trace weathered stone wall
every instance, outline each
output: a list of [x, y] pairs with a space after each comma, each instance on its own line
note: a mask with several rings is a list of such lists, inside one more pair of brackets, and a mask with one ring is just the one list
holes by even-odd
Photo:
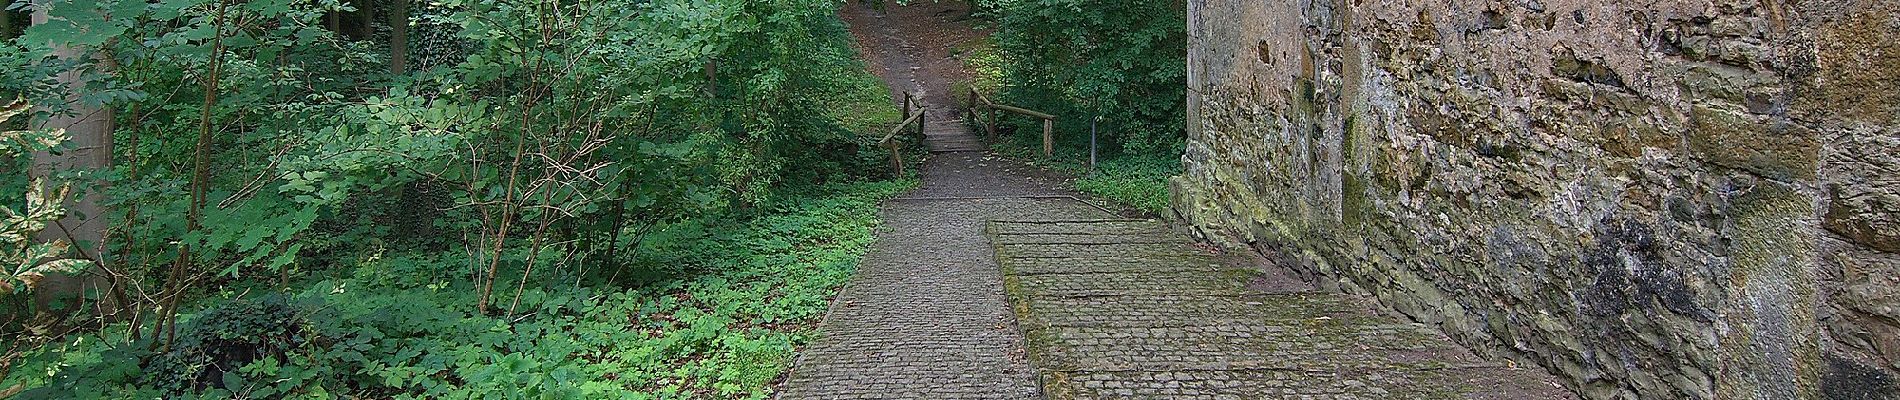
[[1560, 0], [1322, 0], [1272, 1], [1190, 0], [1190, 139], [1184, 175], [1176, 179], [1176, 212], [1210, 238], [1287, 253], [1302, 272], [1332, 288], [1371, 295], [1415, 320], [1435, 324], [1478, 351], [1545, 366], [1589, 398], [1704, 399], [1893, 398], [1900, 361], [1900, 0], [1656, 0], [1639, 2]]

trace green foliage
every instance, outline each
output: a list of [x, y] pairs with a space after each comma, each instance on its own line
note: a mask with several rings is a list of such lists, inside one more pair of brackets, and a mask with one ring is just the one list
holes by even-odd
[[200, 393], [208, 389], [243, 392], [254, 396], [267, 396], [285, 393], [272, 387], [261, 387], [245, 381], [242, 369], [255, 364], [280, 365], [295, 353], [306, 349], [314, 335], [310, 332], [308, 314], [320, 310], [309, 305], [295, 304], [283, 296], [274, 294], [255, 299], [237, 299], [217, 304], [197, 315], [170, 350], [154, 355], [146, 365], [137, 384], [139, 388], [149, 388], [178, 395]]
[[1120, 203], [1149, 214], [1164, 215], [1170, 205], [1169, 179], [1180, 172], [1179, 158], [1170, 158], [1147, 156], [1127, 156], [1108, 159], [1098, 164], [1095, 172], [1077, 179], [1075, 185], [1078, 190]]
[[[25, 180], [23, 187], [5, 192], [11, 197], [18, 192], [23, 204], [16, 206], [0, 203], [0, 295], [25, 293], [48, 274], [69, 274], [82, 271], [91, 265], [90, 261], [63, 258], [70, 243], [60, 240], [41, 242], [33, 240], [34, 235], [64, 215], [65, 211], [61, 205], [70, 189], [63, 185], [55, 187], [41, 179]], [[55, 130], [30, 130], [8, 131], [0, 130], [0, 160], [11, 161], [16, 157], [34, 152], [54, 150], [66, 141], [62, 131]], [[28, 106], [23, 102], [15, 102], [0, 108], [0, 124], [4, 124], [28, 110]]]
[[[4, 85], [29, 95], [51, 114], [69, 110], [64, 92], [78, 92], [80, 103], [115, 107], [122, 111], [115, 136], [122, 154], [105, 176], [129, 239], [119, 245], [137, 266], [169, 265], [179, 243], [197, 245], [202, 259], [225, 265], [227, 276], [274, 273], [309, 253], [339, 253], [358, 241], [294, 244], [300, 237], [364, 234], [391, 242], [414, 229], [389, 229], [388, 219], [415, 216], [417, 225], [513, 241], [498, 225], [543, 226], [555, 233], [549, 242], [608, 236], [619, 227], [662, 223], [725, 207], [766, 202], [776, 188], [790, 183], [847, 180], [877, 164], [862, 137], [885, 113], [811, 113], [827, 104], [859, 104], [865, 75], [850, 50], [833, 2], [819, 0], [749, 1], [618, 1], [565, 3], [554, 9], [526, 0], [417, 3], [418, 26], [449, 32], [429, 54], [463, 56], [412, 74], [382, 73], [386, 48], [325, 31], [324, 16], [357, 6], [332, 2], [181, 0], [162, 1], [56, 0], [42, 3], [54, 20], [31, 27], [2, 60], [31, 74], [9, 75]], [[202, 232], [188, 232], [189, 187], [199, 123], [213, 130], [208, 213]], [[220, 63], [216, 101], [198, 97], [213, 61]], [[433, 205], [384, 201], [415, 190], [433, 193]], [[59, 71], [80, 71], [82, 86], [50, 79]], [[49, 44], [76, 49], [87, 56], [58, 59]]]
[[1005, 138], [992, 149], [1001, 155], [1065, 173], [1077, 177], [1073, 182], [1074, 189], [1150, 215], [1166, 215], [1170, 204], [1170, 178], [1182, 172], [1179, 158], [1170, 154], [1149, 154], [1108, 151], [1098, 155], [1101, 157], [1093, 172], [1087, 166], [1088, 155], [1086, 146], [1058, 146], [1052, 158], [1042, 160], [1040, 138], [1029, 135], [1019, 135]]
[[[65, 336], [6, 317], [0, 329], [31, 334], [0, 349], [0, 388], [24, 387], [23, 398], [764, 398], [796, 346], [809, 341], [829, 299], [850, 275], [872, 236], [877, 202], [909, 187], [906, 181], [866, 181], [882, 172], [884, 155], [871, 144], [899, 118], [882, 85], [855, 60], [832, 0], [618, 0], [552, 3], [526, 0], [411, 2], [415, 68], [391, 74], [386, 21], [347, 36], [326, 27], [337, 18], [381, 1], [53, 0], [38, 3], [54, 20], [31, 28], [0, 51], [0, 91], [23, 94], [38, 110], [37, 121], [87, 105], [115, 109], [111, 168], [67, 173], [101, 180], [112, 233], [103, 254], [117, 293], [86, 293], [91, 299], [120, 295], [133, 319], [77, 320], [102, 329]], [[210, 167], [203, 182], [194, 176], [200, 159]]]
[[[1186, 49], [1185, 3], [1180, 1], [1082, 0], [977, 0], [977, 5], [996, 25], [995, 41], [1003, 63], [998, 101], [1067, 117], [1059, 121], [1058, 131], [1065, 133], [1087, 133], [1090, 118], [1102, 116], [1104, 145], [1134, 153], [1177, 153], [1184, 140], [1185, 60]], [[994, 67], [995, 58], [980, 52], [966, 59], [978, 73], [978, 88], [987, 88], [983, 80]], [[1040, 130], [1040, 126], [1024, 126], [1029, 130]]]
[[[144, 397], [443, 398], [766, 398], [770, 385], [788, 367], [793, 348], [811, 341], [830, 298], [849, 277], [873, 239], [877, 202], [910, 188], [908, 181], [830, 185], [805, 189], [751, 209], [670, 223], [644, 245], [637, 266], [667, 273], [649, 276], [628, 289], [539, 278], [525, 297], [521, 315], [513, 318], [475, 313], [465, 305], [475, 297], [468, 283], [429, 273], [466, 260], [454, 253], [371, 256], [354, 267], [354, 274], [313, 282], [292, 293], [202, 301], [211, 307], [188, 317], [179, 342], [166, 352], [149, 352], [142, 342], [120, 344], [122, 324], [93, 335], [78, 336], [34, 352], [0, 386], [24, 384], [32, 388], [22, 398], [117, 398], [136, 393]], [[597, 271], [587, 281], [625, 279], [624, 271]]]
[[[1053, 158], [1041, 160], [1041, 121], [1003, 114], [1002, 131], [1007, 132], [993, 149], [1013, 158], [1027, 160], [1079, 176], [1074, 188], [1150, 214], [1164, 214], [1169, 202], [1168, 179], [1180, 171], [1177, 156], [1184, 146], [1185, 54], [1185, 3], [1176, 1], [1151, 2], [1076, 0], [977, 0], [974, 5], [996, 27], [992, 42], [972, 42], [955, 49], [974, 78], [958, 86], [990, 93], [993, 100], [1058, 115]], [[1091, 127], [1098, 132], [1100, 162], [1095, 171], [1088, 171]]]

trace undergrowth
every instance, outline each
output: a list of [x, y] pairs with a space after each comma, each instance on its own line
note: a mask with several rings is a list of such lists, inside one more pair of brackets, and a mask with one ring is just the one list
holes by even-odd
[[850, 277], [873, 238], [877, 203], [910, 187], [915, 181], [887, 181], [827, 185], [803, 189], [757, 208], [707, 216], [655, 228], [639, 247], [638, 263], [624, 270], [583, 272], [566, 278], [531, 280], [515, 314], [495, 316], [476, 313], [468, 306], [475, 294], [466, 281], [433, 273], [467, 261], [460, 253], [391, 252], [365, 257], [350, 273], [299, 285], [299, 290], [265, 294], [239, 293], [201, 300], [182, 325], [179, 342], [170, 349], [147, 349], [144, 342], [127, 342], [123, 323], [94, 334], [74, 336], [31, 352], [0, 387], [31, 387], [21, 399], [86, 398], [325, 398], [338, 397], [482, 399], [571, 398], [763, 398], [790, 363], [795, 347], [810, 342], [834, 292]]
[[1088, 168], [1088, 152], [1085, 132], [1081, 136], [1080, 144], [1065, 143], [1060, 137], [1052, 157], [1042, 159], [1039, 131], [1032, 132], [1025, 129], [1017, 129], [1015, 134], [1002, 134], [991, 149], [1000, 155], [1041, 167], [1050, 168], [1075, 177], [1073, 188], [1080, 191], [1150, 215], [1165, 216], [1170, 205], [1169, 178], [1182, 172], [1179, 158], [1169, 153], [1129, 153], [1119, 152], [1098, 154], [1098, 161], [1093, 171]]
[[[1002, 120], [997, 143], [992, 144], [992, 149], [998, 154], [1035, 165], [1054, 169], [1076, 177], [1073, 189], [1152, 215], [1165, 215], [1169, 205], [1169, 179], [1182, 171], [1178, 156], [1183, 142], [1177, 139], [1163, 146], [1128, 146], [1115, 141], [1111, 126], [1101, 127], [1097, 164], [1092, 172], [1088, 166], [1089, 150], [1088, 125], [1071, 118], [1057, 124], [1054, 155], [1048, 159], [1041, 158], [1041, 121], [1007, 113], [997, 113]], [[994, 99], [1004, 91], [1009, 76], [1007, 56], [989, 40], [977, 40], [960, 45], [952, 51], [964, 63], [964, 69], [971, 72], [972, 79], [953, 83], [953, 90], [961, 95], [974, 87]], [[973, 131], [981, 133], [985, 129], [980, 122], [970, 126]], [[967, 96], [957, 96], [958, 101], [967, 102]]]

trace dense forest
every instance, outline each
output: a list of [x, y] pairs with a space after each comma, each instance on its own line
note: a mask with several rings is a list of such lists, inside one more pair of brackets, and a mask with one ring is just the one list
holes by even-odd
[[[0, 398], [765, 398], [874, 237], [878, 203], [915, 185], [913, 174], [891, 174], [876, 140], [903, 118], [886, 86], [864, 68], [832, 0], [315, 0], [7, 0], [0, 38], [0, 235]], [[1082, 189], [1153, 211], [1161, 209], [1181, 143], [1183, 4], [1122, 1], [996, 0], [977, 2], [975, 16], [994, 30], [994, 41], [971, 47], [966, 61], [981, 74], [967, 85], [1017, 103], [1067, 114], [1099, 116], [1110, 160], [1075, 183]], [[1086, 136], [1066, 135], [1054, 166], [1073, 169], [1087, 151]], [[1093, 118], [1072, 118], [1060, 129], [1086, 133]]]

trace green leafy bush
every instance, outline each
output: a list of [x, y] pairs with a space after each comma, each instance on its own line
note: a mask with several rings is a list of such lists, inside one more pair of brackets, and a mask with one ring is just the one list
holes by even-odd
[[[959, 92], [971, 88], [990, 94], [992, 100], [1057, 114], [1054, 156], [1042, 159], [1041, 121], [1002, 113], [1001, 142], [992, 147], [1003, 155], [1079, 175], [1074, 188], [1150, 214], [1164, 214], [1168, 204], [1168, 178], [1179, 171], [1178, 157], [1185, 144], [1185, 3], [1176, 1], [1153, 2], [1078, 0], [977, 0], [975, 6], [996, 28], [993, 40], [967, 43], [956, 49], [973, 78], [958, 85]], [[1086, 164], [1091, 152], [1090, 130], [1097, 132], [1099, 166], [1091, 172]]]
[[[76, 172], [101, 180], [112, 238], [96, 256], [110, 266], [108, 291], [77, 293], [95, 305], [114, 301], [118, 314], [35, 319], [9, 308], [0, 329], [21, 335], [0, 348], [0, 393], [23, 388], [22, 398], [762, 398], [783, 370], [871, 240], [877, 202], [909, 187], [906, 181], [882, 181], [884, 154], [869, 144], [898, 120], [886, 91], [855, 59], [832, 0], [403, 1], [49, 0], [31, 6], [54, 17], [5, 43], [0, 86], [40, 107], [36, 122], [80, 105], [113, 108], [111, 167]], [[19, 294], [0, 294], [0, 306], [22, 304]], [[409, 68], [394, 68], [404, 54], [417, 56]], [[24, 186], [9, 174], [0, 189]], [[405, 41], [395, 30], [420, 30]], [[27, 164], [9, 156], [3, 167]]]
[[373, 257], [348, 276], [309, 283], [299, 292], [201, 301], [211, 307], [187, 316], [178, 343], [169, 351], [149, 352], [145, 342], [121, 343], [123, 324], [40, 349], [0, 385], [26, 384], [24, 398], [219, 397], [325, 398], [335, 396], [391, 398], [765, 398], [773, 381], [787, 368], [795, 347], [812, 341], [829, 299], [850, 276], [874, 237], [876, 203], [909, 188], [912, 182], [896, 181], [829, 185], [802, 189], [754, 209], [687, 220], [668, 226], [645, 246], [639, 266], [670, 271], [626, 287], [605, 284], [618, 271], [600, 271], [581, 285], [549, 279], [532, 282], [517, 316], [488, 316], [466, 307], [474, 296], [466, 281], [411, 273], [461, 261], [456, 253]]
[[237, 299], [217, 304], [195, 316], [169, 350], [155, 355], [148, 361], [139, 386], [157, 388], [173, 396], [187, 395], [213, 389], [228, 391], [245, 389], [239, 369], [270, 358], [269, 364], [278, 364], [307, 351], [316, 333], [309, 330], [307, 314], [318, 309], [304, 304], [294, 304], [284, 296], [274, 294], [251, 299]]
[[[1085, 145], [1090, 118], [1103, 117], [1103, 143], [1112, 150], [1124, 150], [1130, 153], [1178, 153], [1184, 140], [1185, 65], [1186, 45], [1185, 2], [1176, 1], [1080, 0], [977, 0], [977, 5], [996, 26], [994, 41], [1003, 65], [998, 101], [1060, 115], [1058, 131], [1065, 133], [1065, 146]], [[966, 59], [977, 70], [980, 79], [996, 60], [980, 52]], [[1025, 126], [1026, 131], [1040, 131], [1040, 126]]]

